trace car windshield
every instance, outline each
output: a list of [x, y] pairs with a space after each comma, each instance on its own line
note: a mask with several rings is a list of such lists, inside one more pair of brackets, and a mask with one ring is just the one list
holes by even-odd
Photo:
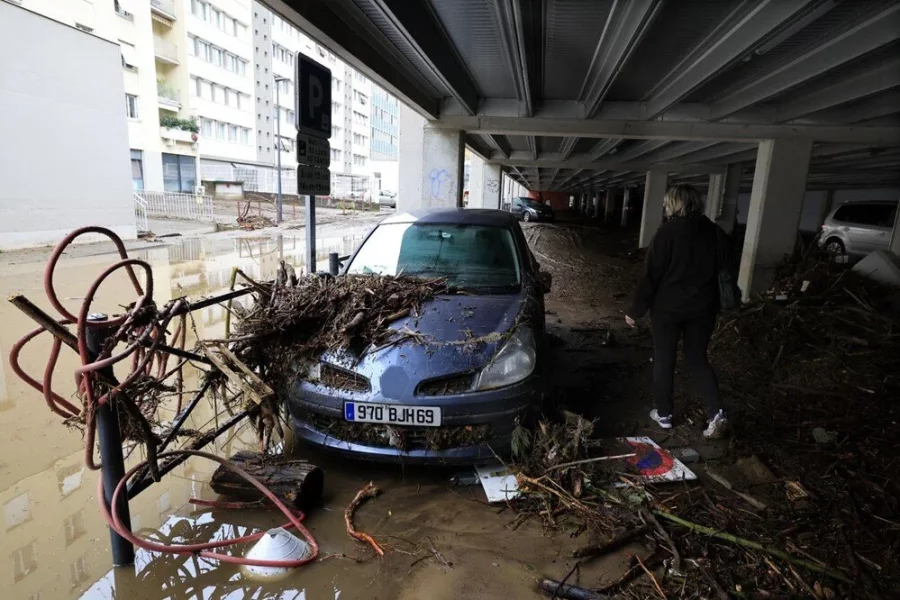
[[446, 278], [450, 286], [484, 293], [509, 293], [517, 290], [521, 283], [520, 266], [512, 233], [508, 228], [494, 226], [443, 224], [393, 223], [378, 226], [360, 248], [347, 270], [348, 274], [406, 275], [427, 278]]

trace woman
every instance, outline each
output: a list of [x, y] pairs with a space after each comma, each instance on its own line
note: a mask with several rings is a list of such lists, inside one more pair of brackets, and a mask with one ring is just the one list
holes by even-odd
[[718, 272], [720, 264], [727, 264], [727, 256], [719, 256], [720, 229], [702, 213], [702, 204], [697, 190], [689, 185], [680, 184], [670, 187], [664, 198], [665, 221], [654, 236], [647, 253], [644, 272], [636, 291], [634, 301], [626, 316], [627, 325], [634, 326], [634, 320], [650, 311], [654, 344], [654, 401], [656, 407], [649, 416], [666, 430], [673, 426], [673, 379], [679, 338], [683, 338], [683, 347], [686, 360], [707, 410], [708, 422], [703, 434], [708, 438], [723, 437], [727, 428], [727, 418], [721, 406], [717, 378], [708, 360], [707, 351], [719, 308]]

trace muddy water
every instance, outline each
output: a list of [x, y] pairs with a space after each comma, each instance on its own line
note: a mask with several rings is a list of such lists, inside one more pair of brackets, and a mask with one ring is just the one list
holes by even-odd
[[[333, 459], [302, 448], [297, 451], [326, 469], [325, 505], [308, 516], [307, 524], [326, 558], [277, 582], [261, 583], [247, 579], [238, 568], [197, 558], [139, 551], [134, 567], [110, 568], [108, 531], [95, 503], [98, 473], [85, 468], [81, 432], [67, 428], [45, 406], [41, 396], [13, 375], [5, 358], [12, 344], [33, 325], [6, 302], [0, 304], [0, 485], [0, 504], [3, 508], [0, 584], [4, 597], [46, 600], [68, 598], [304, 598], [309, 600], [347, 598], [518, 598], [535, 596], [534, 581], [539, 574], [560, 577], [568, 570], [563, 563], [572, 547], [586, 542], [563, 535], [546, 538], [538, 525], [528, 522], [513, 533], [505, 527], [514, 516], [484, 503], [480, 488], [449, 488], [450, 471], [401, 469]], [[233, 266], [256, 278], [271, 278], [281, 258], [302, 269], [304, 238], [258, 236], [190, 239], [131, 252], [131, 256], [147, 260], [153, 267], [156, 300], [160, 304], [184, 294], [196, 299], [226, 288]], [[206, 482], [215, 465], [193, 458], [131, 502], [132, 528], [141, 535], [176, 544], [235, 536], [281, 524], [284, 519], [271, 512], [198, 509], [187, 502], [191, 498], [215, 499]], [[116, 258], [108, 253], [62, 260], [55, 279], [59, 296], [70, 311], [76, 311], [91, 280]], [[390, 550], [384, 559], [376, 559], [370, 549], [348, 538], [344, 531], [343, 510], [360, 486], [371, 480], [378, 482], [385, 494], [357, 511], [358, 528], [373, 533]], [[1, 294], [23, 293], [50, 312], [42, 284], [43, 263], [3, 264], [0, 285]], [[133, 291], [124, 276], [113, 278], [103, 287], [92, 310], [113, 313], [133, 299]], [[222, 337], [226, 310], [215, 305], [193, 315], [200, 337]], [[21, 356], [22, 367], [40, 379], [49, 347], [45, 336], [34, 341]], [[359, 231], [349, 235], [319, 238], [318, 256], [324, 266], [328, 251], [347, 254], [362, 239]], [[65, 398], [73, 394], [74, 353], [65, 349], [55, 372], [55, 387]], [[227, 455], [254, 443], [251, 431], [241, 430], [218, 440], [215, 451]], [[186, 427], [200, 428], [217, 418], [212, 406], [201, 404]]]

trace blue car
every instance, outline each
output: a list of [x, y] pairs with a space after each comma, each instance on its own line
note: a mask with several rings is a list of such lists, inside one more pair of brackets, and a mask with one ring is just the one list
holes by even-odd
[[515, 422], [527, 419], [540, 410], [542, 402], [545, 322], [543, 294], [550, 290], [550, 275], [540, 272], [514, 215], [498, 210], [444, 209], [397, 214], [382, 221], [361, 244], [347, 264], [344, 275], [383, 274], [446, 278], [458, 293], [438, 296], [423, 304], [419, 312], [392, 324], [392, 329], [418, 332], [414, 339], [364, 353], [350, 370], [340, 356], [323, 355], [320, 363], [293, 383], [288, 401], [296, 435], [309, 443], [368, 459], [423, 463], [470, 464], [508, 453]]

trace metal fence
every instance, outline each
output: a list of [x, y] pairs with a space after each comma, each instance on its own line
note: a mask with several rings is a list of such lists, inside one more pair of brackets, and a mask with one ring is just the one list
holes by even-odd
[[146, 201], [137, 193], [133, 193], [134, 206], [136, 221], [136, 225], [138, 232], [145, 232], [149, 231], [148, 214], [148, 206]]
[[211, 196], [169, 192], [142, 191], [134, 193], [146, 203], [146, 214], [150, 217], [197, 221], [214, 222], [213, 200]]

